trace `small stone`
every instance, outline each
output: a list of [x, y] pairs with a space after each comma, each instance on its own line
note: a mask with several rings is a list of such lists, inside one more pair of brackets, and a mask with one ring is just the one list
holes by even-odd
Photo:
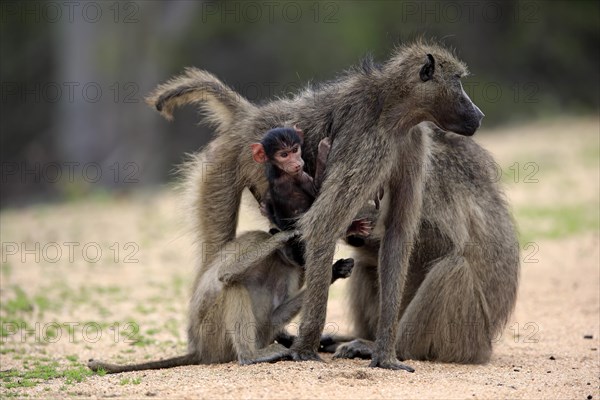
[[582, 337], [585, 339], [593, 339], [593, 335], [589, 334], [587, 334]]
[[146, 396], [151, 397], [155, 397], [157, 394], [155, 392], [151, 392], [149, 391], [145, 393]]
[[512, 370], [515, 372], [520, 372], [520, 370], [515, 368], [515, 369]]
[[549, 359], [551, 360], [555, 360], [555, 357], [554, 356], [550, 356]]
[[551, 373], [551, 371], [547, 371], [547, 373]]
[[588, 400], [592, 400], [593, 396], [592, 395], [588, 395], [587, 398]]

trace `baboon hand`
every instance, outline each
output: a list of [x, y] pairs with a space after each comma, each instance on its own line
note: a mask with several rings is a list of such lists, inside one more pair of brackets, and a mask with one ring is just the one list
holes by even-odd
[[354, 259], [350, 258], [345, 259], [341, 259], [335, 262], [332, 267], [332, 282], [338, 279], [344, 279], [350, 276], [354, 266]]
[[362, 218], [353, 221], [349, 227], [346, 232], [346, 236], [351, 236], [355, 235], [364, 237], [369, 236], [373, 228], [371, 221], [366, 218]]
[[387, 369], [394, 370], [404, 370], [411, 373], [415, 372], [414, 368], [402, 363], [394, 357], [389, 359], [381, 359], [374, 356], [369, 366], [372, 367]]
[[282, 243], [285, 243], [291, 240], [301, 236], [301, 232], [298, 230], [292, 230], [288, 231], [281, 231], [273, 235], [274, 239], [276, 237], [278, 242]]
[[259, 209], [260, 213], [265, 217], [269, 218], [269, 214], [267, 210], [267, 206], [265, 202], [260, 202]]
[[380, 187], [373, 200], [374, 200], [376, 210], [379, 210], [380, 208], [380, 202], [382, 199], [384, 195], [384, 190], [383, 186], [381, 187]]
[[317, 153], [320, 158], [320, 161], [324, 164], [326, 163], [331, 147], [331, 140], [328, 136], [319, 142], [318, 149], [318, 153]]

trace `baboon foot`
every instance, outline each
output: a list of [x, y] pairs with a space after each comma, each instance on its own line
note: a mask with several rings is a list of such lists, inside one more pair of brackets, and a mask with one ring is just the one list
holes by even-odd
[[335, 353], [339, 346], [355, 339], [352, 337], [326, 334], [321, 336], [319, 348], [319, 352], [324, 353]]
[[415, 372], [414, 368], [402, 363], [394, 357], [390, 359], [385, 359], [373, 358], [369, 366], [371, 367], [387, 369], [394, 370], [404, 370], [412, 373]]
[[279, 332], [275, 337], [275, 341], [280, 344], [289, 349], [292, 346], [296, 336], [292, 335], [285, 331], [281, 332]]
[[[333, 335], [322, 335], [320, 341], [319, 352], [326, 353], [334, 353], [339, 345], [346, 342], [352, 340], [351, 338], [335, 336]], [[288, 348], [292, 346], [296, 336], [290, 334], [286, 332], [278, 333], [275, 338], [276, 342]]]
[[319, 356], [317, 352], [310, 350], [291, 350], [291, 355], [293, 360], [296, 361], [313, 361], [324, 362], [324, 360]]
[[355, 358], [366, 359], [371, 359], [373, 354], [374, 346], [374, 342], [361, 339], [357, 339], [350, 342], [339, 345], [333, 357], [333, 358], [344, 359], [342, 358], [351, 359]]
[[292, 360], [291, 351], [287, 348], [280, 344], [275, 343], [257, 351], [254, 357], [250, 358], [239, 358], [239, 365], [248, 365], [260, 363], [273, 363], [279, 361]]

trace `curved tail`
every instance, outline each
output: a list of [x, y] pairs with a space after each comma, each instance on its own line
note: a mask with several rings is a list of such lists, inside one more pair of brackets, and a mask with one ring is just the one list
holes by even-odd
[[171, 368], [180, 366], [193, 365], [198, 364], [196, 354], [186, 354], [188, 355], [174, 357], [162, 360], [136, 364], [120, 365], [107, 363], [91, 359], [88, 362], [88, 367], [93, 371], [103, 370], [107, 373], [117, 373], [134, 371]]
[[167, 120], [173, 120], [173, 108], [192, 103], [198, 104], [210, 122], [221, 128], [227, 128], [233, 121], [250, 112], [256, 107], [251, 103], [210, 73], [193, 67], [188, 67], [183, 74], [173, 78], [156, 88], [154, 92], [146, 98], [146, 102], [157, 109]]

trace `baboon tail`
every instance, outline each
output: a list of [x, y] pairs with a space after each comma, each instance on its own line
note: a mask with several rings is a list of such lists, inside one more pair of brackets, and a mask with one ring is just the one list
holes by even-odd
[[188, 67], [183, 74], [173, 78], [156, 88], [154, 92], [145, 99], [147, 103], [158, 110], [167, 120], [172, 120], [174, 107], [195, 103], [199, 105], [209, 122], [223, 129], [227, 129], [231, 122], [252, 111], [255, 107], [251, 103], [210, 73], [193, 67]]
[[88, 367], [93, 371], [103, 370], [107, 373], [117, 373], [134, 371], [171, 368], [180, 366], [193, 365], [197, 364], [197, 358], [195, 354], [186, 354], [188, 355], [174, 357], [162, 360], [137, 364], [119, 365], [107, 363], [91, 359], [88, 363]]

